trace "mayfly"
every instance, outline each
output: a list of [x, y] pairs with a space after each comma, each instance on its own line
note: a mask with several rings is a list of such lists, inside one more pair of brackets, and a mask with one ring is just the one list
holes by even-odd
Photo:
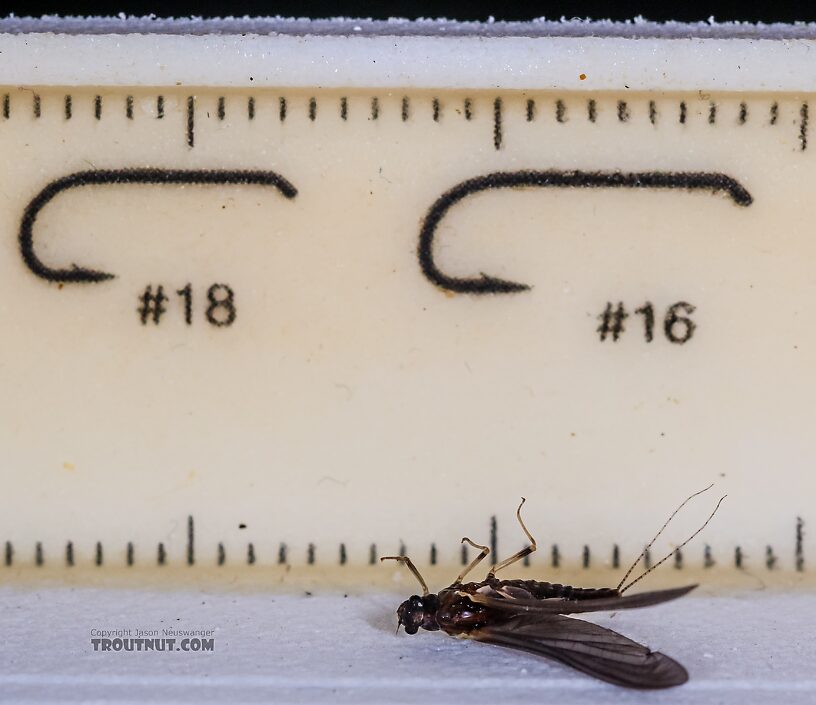
[[[432, 594], [410, 558], [403, 556], [385, 556], [381, 560], [395, 560], [405, 564], [420, 583], [424, 594], [412, 596], [401, 604], [397, 611], [399, 623], [408, 634], [415, 634], [420, 627], [430, 631], [442, 630], [449, 635], [525, 651], [554, 659], [585, 673], [616, 685], [634, 688], [666, 688], [686, 683], [689, 674], [682, 665], [667, 656], [601, 626], [567, 616], [578, 613], [646, 607], [676, 599], [690, 592], [696, 585], [629, 595], [623, 594], [675, 553], [669, 554], [628, 583], [627, 579], [672, 519], [691, 499], [708, 490], [711, 486], [687, 498], [671, 515], [652, 540], [644, 549], [615, 588], [583, 588], [532, 580], [499, 580], [495, 574], [535, 551], [536, 542], [521, 518], [522, 499], [516, 513], [519, 524], [529, 540], [530, 545], [491, 568], [484, 581], [463, 583], [464, 579], [490, 552], [490, 548], [475, 543], [466, 537], [461, 540], [481, 551], [448, 588]], [[711, 520], [725, 497], [722, 497], [704, 524], [674, 550], [679, 550], [700, 533]]]

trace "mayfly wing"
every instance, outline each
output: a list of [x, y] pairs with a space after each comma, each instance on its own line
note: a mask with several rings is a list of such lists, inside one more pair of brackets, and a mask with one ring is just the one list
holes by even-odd
[[473, 602], [501, 612], [533, 614], [569, 614], [589, 612], [630, 609], [650, 606], [680, 598], [698, 586], [690, 585], [677, 588], [639, 593], [630, 595], [592, 599], [570, 600], [560, 598], [532, 599], [515, 598], [507, 599], [480, 593], [464, 593]]
[[587, 674], [619, 686], [647, 689], [664, 688], [680, 685], [688, 681], [688, 674], [683, 666], [662, 653], [650, 651], [647, 647], [604, 627], [577, 619], [556, 615], [536, 616], [522, 614], [496, 624], [472, 630], [464, 636], [482, 642], [525, 651], [556, 660]]

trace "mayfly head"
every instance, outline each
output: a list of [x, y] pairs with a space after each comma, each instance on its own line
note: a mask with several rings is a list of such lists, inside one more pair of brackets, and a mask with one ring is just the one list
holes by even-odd
[[440, 630], [436, 618], [437, 611], [439, 607], [439, 597], [435, 594], [428, 594], [423, 596], [414, 595], [400, 605], [397, 611], [399, 622], [404, 627], [407, 634], [415, 634], [420, 627], [432, 631]]

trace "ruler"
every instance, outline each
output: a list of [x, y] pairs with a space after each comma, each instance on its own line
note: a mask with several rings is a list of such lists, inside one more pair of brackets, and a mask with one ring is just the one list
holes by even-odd
[[0, 316], [4, 333], [0, 369], [1, 576], [40, 569], [121, 568], [146, 574], [163, 567], [315, 566], [327, 577], [402, 550], [419, 564], [454, 567], [469, 558], [458, 542], [465, 534], [507, 556], [525, 542], [512, 514], [521, 496], [540, 547], [532, 567], [616, 567], [632, 560], [683, 497], [714, 482], [716, 487], [675, 520], [653, 557], [676, 546], [703, 521], [721, 492], [730, 495], [704, 535], [671, 560], [678, 569], [722, 568], [773, 577], [808, 572], [807, 523], [813, 519], [815, 446], [811, 427], [816, 318], [811, 79], [800, 70], [813, 40], [493, 36], [488, 29], [462, 36], [315, 35], [42, 34], [7, 23], [0, 39], [0, 154]]

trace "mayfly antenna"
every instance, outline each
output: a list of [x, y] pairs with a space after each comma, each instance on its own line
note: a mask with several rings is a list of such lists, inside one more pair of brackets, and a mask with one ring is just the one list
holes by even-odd
[[682, 543], [658, 562], [622, 588], [618, 587], [619, 593], [622, 594], [631, 587], [649, 574], [672, 556], [677, 551], [681, 549], [697, 536], [708, 524], [714, 516], [727, 495], [722, 495], [714, 509], [704, 523], [690, 536]]
[[707, 487], [694, 493], [688, 497], [676, 508], [650, 542], [642, 551], [631, 565], [617, 586], [618, 591], [626, 581], [632, 572], [649, 550], [671, 521], [690, 500], [707, 491], [713, 487], [713, 483]]

